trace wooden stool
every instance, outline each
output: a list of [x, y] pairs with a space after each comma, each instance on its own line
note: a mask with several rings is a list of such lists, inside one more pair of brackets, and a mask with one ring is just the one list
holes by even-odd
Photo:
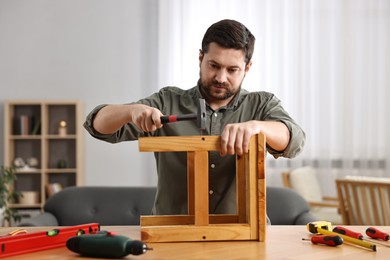
[[265, 241], [266, 233], [266, 207], [265, 162], [266, 148], [265, 137], [262, 133], [252, 137], [250, 142], [249, 153], [242, 156], [236, 156], [236, 192], [237, 214], [209, 214], [208, 151], [220, 151], [220, 136], [195, 136], [145, 137], [139, 138], [139, 150], [143, 152], [187, 152], [188, 196], [188, 215], [141, 216], [141, 239], [146, 242], [208, 241], [249, 240]]

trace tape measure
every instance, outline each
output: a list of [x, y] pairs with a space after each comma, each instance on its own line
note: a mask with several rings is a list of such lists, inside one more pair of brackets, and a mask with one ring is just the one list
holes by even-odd
[[330, 222], [324, 221], [315, 221], [307, 224], [307, 228], [310, 233], [317, 234], [321, 234], [318, 232], [318, 228], [319, 228], [327, 230], [332, 231], [332, 226]]

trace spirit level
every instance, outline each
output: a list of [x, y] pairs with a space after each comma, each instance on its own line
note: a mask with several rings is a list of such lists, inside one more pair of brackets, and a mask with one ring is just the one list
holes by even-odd
[[98, 232], [100, 229], [100, 225], [97, 223], [90, 223], [88, 224], [78, 225], [69, 227], [59, 228], [54, 229], [47, 231], [43, 231], [23, 234], [19, 234], [12, 236], [6, 236], [0, 237], [0, 258], [5, 257], [44, 250], [59, 247], [65, 247], [68, 239], [74, 236], [84, 234], [90, 234]]

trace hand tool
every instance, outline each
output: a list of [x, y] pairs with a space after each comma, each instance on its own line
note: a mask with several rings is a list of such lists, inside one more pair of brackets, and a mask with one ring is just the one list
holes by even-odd
[[338, 226], [337, 226], [333, 228], [333, 232], [355, 238], [361, 240], [363, 240], [363, 235], [361, 233], [355, 232], [346, 228]]
[[[0, 257], [7, 257], [27, 253], [59, 247], [65, 246], [66, 242], [69, 238], [79, 234], [85, 234], [92, 233], [96, 232], [100, 230], [100, 225], [96, 223], [89, 223], [91, 224], [78, 225], [76, 226], [54, 229], [47, 231], [36, 232], [11, 235], [0, 237]], [[12, 231], [10, 234], [14, 234]]]
[[191, 120], [197, 120], [197, 126], [203, 131], [206, 127], [206, 108], [205, 99], [199, 99], [199, 102], [198, 109], [197, 113], [180, 115], [171, 115], [161, 116], [160, 118], [162, 123], [168, 123], [180, 121]]
[[[390, 245], [388, 244], [382, 243], [375, 241], [372, 240], [374, 239], [365, 239], [361, 233], [355, 232], [343, 227], [338, 226], [334, 228], [333, 231], [334, 232], [348, 236], [362, 240], [370, 241], [371, 242], [380, 245], [388, 247], [390, 247]], [[383, 233], [380, 235], [383, 237], [385, 233], [378, 231], [380, 232], [376, 232], [377, 234]], [[367, 231], [370, 229], [369, 227], [366, 231], [366, 233], [370, 231]], [[375, 232], [373, 229], [371, 232]]]
[[354, 238], [344, 235], [331, 231], [331, 226], [330, 222], [322, 221], [314, 221], [316, 222], [311, 222], [307, 224], [307, 228], [309, 232], [316, 234], [331, 235], [339, 235], [344, 241], [357, 245], [376, 251], [376, 245], [371, 243]]
[[383, 232], [373, 227], [370, 227], [366, 229], [366, 232], [367, 236], [368, 236], [375, 239], [381, 239], [385, 241], [388, 241], [390, 237], [389, 234]]
[[340, 236], [336, 235], [326, 235], [328, 236], [322, 235], [318, 235], [316, 236], [312, 236], [311, 239], [308, 239], [302, 238], [302, 240], [309, 240], [314, 244], [322, 244], [332, 246], [336, 246], [341, 245], [343, 244], [343, 240]]
[[137, 240], [132, 240], [125, 236], [117, 235], [112, 232], [102, 231], [94, 234], [87, 234], [73, 237], [68, 240], [66, 244], [67, 248], [72, 251], [86, 257], [113, 258], [121, 258], [126, 256], [130, 254], [135, 255], [145, 254], [147, 250], [152, 250], [152, 248], [148, 248], [146, 244], [141, 241]]

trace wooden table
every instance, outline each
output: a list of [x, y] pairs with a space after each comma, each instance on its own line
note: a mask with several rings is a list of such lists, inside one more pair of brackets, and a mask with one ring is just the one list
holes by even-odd
[[[267, 230], [267, 238], [266, 242], [245, 241], [219, 242], [201, 242], [161, 243], [147, 244], [154, 249], [143, 255], [137, 256], [129, 255], [126, 259], [232, 259], [335, 259], [362, 259], [366, 260], [371, 259], [389, 259], [390, 255], [390, 247], [377, 245], [377, 252], [345, 243], [337, 247], [331, 247], [323, 245], [315, 245], [308, 241], [302, 241], [302, 238], [309, 238], [311, 234], [307, 231], [305, 226], [269, 226]], [[11, 257], [7, 259], [35, 259], [39, 260], [50, 259], [89, 259], [87, 258], [81, 258], [64, 247]], [[140, 238], [139, 226], [111, 226], [109, 227], [102, 227], [101, 230], [113, 231], [118, 234], [128, 236], [135, 240]], [[366, 226], [349, 226], [351, 230], [365, 234]], [[42, 227], [28, 227], [27, 231], [39, 231], [53, 229]], [[0, 228], [0, 235], [4, 235], [15, 228]], [[390, 233], [390, 226], [376, 227], [385, 232]], [[390, 242], [381, 241], [384, 243], [390, 244]]]

